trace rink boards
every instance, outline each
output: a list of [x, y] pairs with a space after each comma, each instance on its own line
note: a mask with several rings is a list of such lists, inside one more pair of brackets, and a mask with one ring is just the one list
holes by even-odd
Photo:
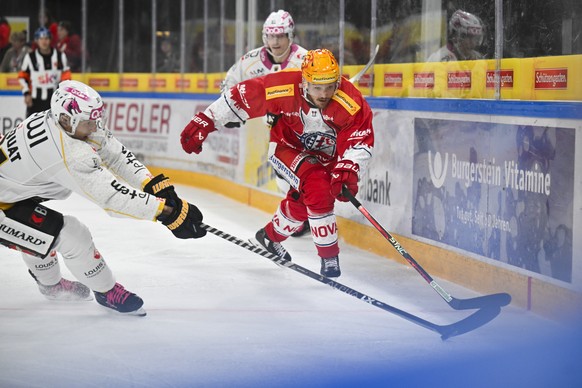
[[[551, 316], [566, 314], [582, 306], [582, 243], [575, 239], [582, 229], [582, 184], [581, 159], [582, 104], [567, 102], [521, 102], [517, 101], [369, 98], [374, 111], [375, 145], [374, 157], [360, 183], [359, 200], [406, 248], [432, 275], [448, 279], [481, 292], [511, 292], [515, 304]], [[108, 126], [121, 141], [156, 171], [161, 170], [178, 182], [207, 188], [270, 212], [274, 210], [281, 197], [274, 182], [272, 170], [266, 162], [268, 133], [261, 118], [252, 120], [240, 129], [222, 129], [208, 137], [201, 155], [188, 155], [182, 151], [179, 140], [181, 130], [195, 112], [203, 110], [217, 95], [176, 93], [101, 92], [107, 104]], [[395, 260], [399, 256], [350, 204], [338, 203], [341, 237], [348, 242]], [[23, 118], [17, 113], [23, 110], [22, 97], [10, 92], [3, 92], [0, 117], [4, 133]]]

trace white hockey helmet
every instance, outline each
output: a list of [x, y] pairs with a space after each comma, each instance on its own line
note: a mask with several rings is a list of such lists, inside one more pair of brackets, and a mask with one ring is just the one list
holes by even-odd
[[267, 34], [287, 34], [288, 38], [292, 41], [294, 36], [294, 27], [295, 27], [293, 19], [290, 14], [286, 11], [282, 10], [277, 11], [272, 13], [268, 16], [263, 25], [262, 34], [263, 42], [267, 47], [267, 40], [266, 38]]
[[80, 122], [88, 120], [95, 120], [98, 129], [104, 129], [104, 105], [101, 96], [91, 87], [78, 81], [72, 80], [68, 80], [60, 83], [51, 98], [51, 113], [56, 122], [59, 122], [62, 113], [70, 118], [70, 123], [72, 130], [72, 134], [74, 134]]
[[460, 10], [456, 10], [453, 14], [450, 19], [449, 24], [449, 34], [454, 35], [461, 37], [469, 36], [470, 37], [479, 37], [479, 46], [482, 42], [483, 38], [483, 24], [480, 19], [476, 16], [470, 13]]

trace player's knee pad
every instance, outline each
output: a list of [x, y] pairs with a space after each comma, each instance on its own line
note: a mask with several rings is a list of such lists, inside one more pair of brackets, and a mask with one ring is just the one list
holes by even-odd
[[64, 259], [71, 259], [82, 256], [89, 255], [93, 255], [94, 247], [91, 233], [86, 225], [81, 222], [75, 217], [67, 215], [63, 217], [63, 226], [57, 244], [56, 249], [62, 254]]
[[4, 212], [5, 216], [0, 223], [0, 243], [13, 249], [19, 250], [33, 256], [41, 257], [45, 257], [55, 245], [59, 235], [63, 226], [63, 215], [56, 211], [46, 207], [33, 200], [25, 200], [15, 204], [9, 209]]
[[303, 220], [298, 220], [291, 214], [290, 216], [289, 208], [284, 205], [290, 203], [287, 201], [283, 201], [273, 216], [271, 224], [276, 232], [282, 236], [288, 237], [290, 236], [301, 228], [303, 224]]
[[313, 215], [309, 217], [309, 221], [312, 237], [320, 257], [331, 257], [339, 255], [338, 238], [338, 229], [335, 215], [331, 212], [330, 214], [320, 215]]
[[308, 210], [309, 214], [327, 214], [333, 212], [335, 198], [332, 195], [330, 189], [330, 173], [322, 166], [311, 169], [302, 180], [302, 188], [303, 201]]

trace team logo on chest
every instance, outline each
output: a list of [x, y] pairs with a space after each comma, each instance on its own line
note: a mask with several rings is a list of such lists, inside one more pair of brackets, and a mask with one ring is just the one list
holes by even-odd
[[324, 153], [330, 156], [335, 155], [336, 147], [336, 133], [330, 126], [326, 124], [320, 110], [316, 108], [312, 108], [307, 112], [304, 113], [301, 109], [301, 120], [304, 126], [303, 132], [300, 136], [300, 140], [306, 150], [311, 151], [316, 151]]

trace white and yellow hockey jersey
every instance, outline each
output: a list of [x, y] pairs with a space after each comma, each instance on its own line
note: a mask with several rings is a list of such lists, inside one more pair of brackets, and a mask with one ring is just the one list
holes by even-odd
[[164, 201], [142, 191], [143, 187], [152, 176], [148, 169], [106, 129], [95, 132], [85, 141], [70, 137], [55, 123], [48, 110], [32, 115], [0, 139], [0, 209], [7, 209], [14, 203], [29, 198], [37, 197], [48, 200], [53, 199], [65, 199], [75, 192], [87, 198], [101, 207], [112, 216], [150, 220], [154, 221], [163, 208]]

